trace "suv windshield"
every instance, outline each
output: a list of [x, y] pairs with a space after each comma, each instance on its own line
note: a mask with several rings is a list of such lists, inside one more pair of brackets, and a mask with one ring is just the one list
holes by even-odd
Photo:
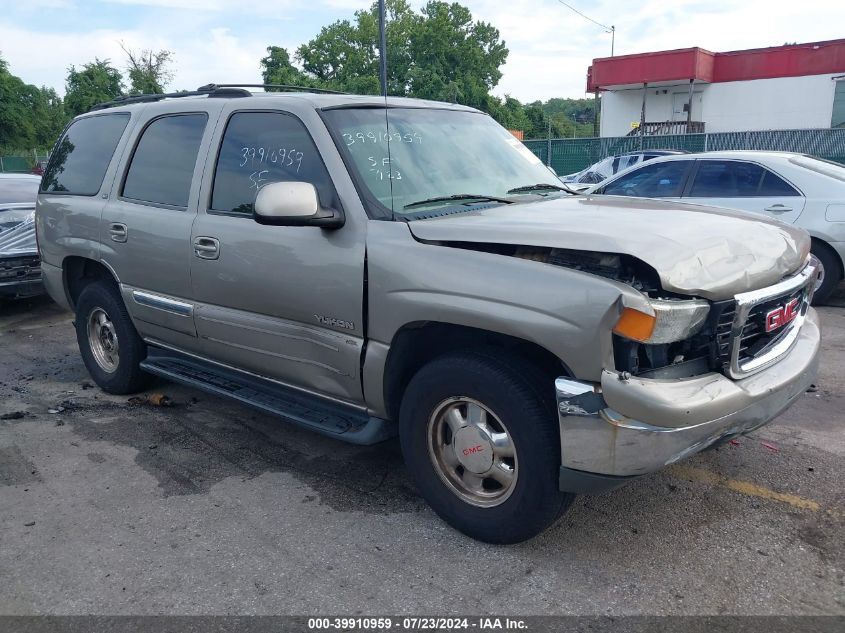
[[482, 203], [498, 204], [508, 197], [515, 201], [526, 194], [548, 194], [563, 189], [562, 184], [538, 158], [519, 141], [487, 115], [474, 112], [443, 109], [408, 108], [389, 108], [389, 128], [384, 108], [345, 108], [326, 111], [325, 117], [345, 153], [349, 167], [355, 172], [361, 193], [373, 217], [389, 217], [452, 206]]

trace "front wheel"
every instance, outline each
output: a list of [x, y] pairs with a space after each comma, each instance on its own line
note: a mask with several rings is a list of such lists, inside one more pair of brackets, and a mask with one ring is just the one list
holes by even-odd
[[474, 538], [491, 543], [513, 543], [527, 540], [549, 527], [571, 503], [575, 496], [558, 491], [560, 459], [559, 428], [552, 401], [544, 394], [554, 388], [533, 376], [537, 373], [513, 358], [504, 359], [490, 354], [467, 352], [441, 357], [423, 367], [412, 379], [403, 397], [400, 412], [400, 439], [404, 457], [417, 488], [438, 515], [458, 530]]
[[135, 329], [116, 286], [106, 281], [96, 281], [86, 286], [82, 291], [76, 304], [76, 320], [75, 324], [78, 343], [84, 364], [92, 378], [104, 391], [114, 394], [128, 394], [140, 391], [148, 386], [152, 377], [141, 370], [140, 364], [146, 357], [146, 347]]

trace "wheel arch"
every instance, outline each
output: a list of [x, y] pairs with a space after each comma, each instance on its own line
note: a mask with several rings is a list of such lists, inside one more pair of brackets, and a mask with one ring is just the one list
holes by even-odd
[[549, 390], [553, 389], [553, 380], [562, 375], [573, 375], [564, 361], [545, 348], [531, 341], [503, 333], [446, 322], [432, 321], [416, 321], [404, 325], [396, 331], [389, 346], [383, 372], [383, 386], [384, 407], [389, 419], [396, 420], [404, 390], [416, 372], [430, 361], [449, 352], [460, 350], [488, 351], [505, 355], [515, 355], [534, 366], [549, 380]]
[[62, 261], [63, 279], [65, 293], [71, 308], [75, 309], [79, 297], [85, 286], [95, 281], [104, 280], [119, 285], [117, 277], [113, 270], [104, 263], [89, 258], [78, 256], [68, 256]]
[[828, 252], [837, 262], [839, 267], [838, 271], [840, 281], [845, 275], [845, 263], [837, 250], [830, 245], [827, 240], [824, 239], [811, 234], [811, 251], [814, 248], [821, 248]]

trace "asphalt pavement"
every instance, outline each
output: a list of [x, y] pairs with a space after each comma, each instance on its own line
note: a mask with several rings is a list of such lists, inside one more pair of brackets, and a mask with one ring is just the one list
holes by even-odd
[[841, 288], [833, 307], [821, 308], [824, 347], [818, 386], [778, 419], [749, 436], [602, 495], [580, 498], [556, 526], [528, 543], [504, 547], [477, 543], [446, 526], [416, 494], [404, 471], [398, 441], [358, 448], [323, 438], [246, 407], [163, 381], [137, 398], [107, 396], [92, 384], [80, 359], [69, 315], [46, 299], [0, 304], [0, 614], [530, 614], [845, 614], [845, 289]]

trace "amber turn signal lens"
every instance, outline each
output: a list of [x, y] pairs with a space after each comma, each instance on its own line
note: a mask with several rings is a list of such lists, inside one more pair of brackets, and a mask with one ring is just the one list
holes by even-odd
[[643, 342], [648, 341], [652, 335], [656, 324], [656, 317], [652, 316], [631, 308], [625, 307], [613, 330], [617, 334], [627, 338]]

